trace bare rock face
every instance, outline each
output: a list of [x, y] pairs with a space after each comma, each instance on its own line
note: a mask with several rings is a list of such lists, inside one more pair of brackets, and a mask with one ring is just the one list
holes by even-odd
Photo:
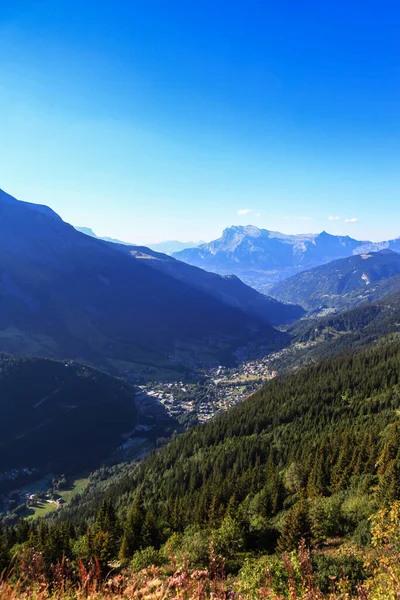
[[337, 259], [372, 251], [378, 251], [385, 248], [400, 251], [400, 239], [377, 243], [356, 240], [347, 236], [333, 236], [324, 231], [319, 234], [288, 235], [251, 226], [234, 226], [224, 230], [222, 237], [208, 244], [203, 244], [197, 248], [184, 250], [173, 255], [176, 258], [191, 264], [221, 274], [233, 273], [239, 276], [243, 281], [261, 291], [265, 292], [269, 286], [294, 274]]

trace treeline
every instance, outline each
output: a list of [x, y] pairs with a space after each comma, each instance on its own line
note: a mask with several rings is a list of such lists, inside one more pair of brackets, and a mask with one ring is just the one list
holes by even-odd
[[[295, 511], [309, 512], [315, 500], [339, 498], [341, 494], [349, 494], [380, 505], [397, 498], [400, 492], [398, 475], [399, 459], [398, 454], [399, 428], [398, 424], [400, 361], [399, 344], [382, 345], [359, 354], [333, 359], [306, 369], [281, 381], [274, 380], [252, 397], [226, 414], [179, 437], [143, 464], [137, 471], [129, 489], [122, 494], [120, 488], [115, 497], [122, 514], [134, 501], [139, 489], [149, 510], [174, 531], [181, 531], [193, 524], [214, 529], [220, 527], [227, 513], [235, 514], [244, 527], [245, 546], [254, 548], [265, 543], [265, 533], [281, 532], [279, 548], [288, 547], [296, 543], [283, 543], [282, 536]], [[338, 515], [337, 531], [328, 531], [327, 535], [341, 534], [358, 526], [358, 522], [341, 523]], [[297, 519], [311, 528], [310, 515], [297, 514]], [[314, 537], [322, 537], [316, 530], [324, 525], [314, 523], [314, 532], [303, 531]], [[316, 517], [324, 522], [323, 514]]]
[[400, 294], [396, 293], [387, 296], [380, 301], [372, 304], [366, 304], [340, 313], [316, 319], [308, 319], [299, 321], [289, 328], [288, 332], [293, 342], [303, 344], [311, 341], [312, 345], [301, 348], [292, 346], [292, 351], [285, 354], [272, 364], [280, 372], [308, 364], [365, 348], [385, 337], [396, 337], [400, 332]]
[[1, 564], [5, 566], [15, 552], [16, 543], [41, 552], [49, 564], [62, 556], [81, 557], [88, 561], [96, 557], [105, 565], [116, 559], [125, 561], [144, 552], [156, 552], [165, 545], [184, 548], [196, 565], [206, 562], [210, 541], [218, 551], [233, 561], [248, 551], [269, 552], [291, 550], [304, 538], [313, 545], [323, 544], [326, 539], [346, 536], [362, 547], [370, 542], [369, 517], [375, 511], [400, 497], [400, 422], [398, 412], [400, 405], [400, 343], [386, 342], [359, 353], [332, 359], [300, 371], [281, 380], [272, 381], [250, 398], [227, 413], [178, 437], [100, 494], [81, 504], [61, 510], [58, 520], [31, 524], [22, 522], [15, 528], [3, 527], [1, 534]]

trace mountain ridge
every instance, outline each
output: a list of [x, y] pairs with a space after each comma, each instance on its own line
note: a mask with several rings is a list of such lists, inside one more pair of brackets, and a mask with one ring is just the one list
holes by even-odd
[[150, 248], [151, 250], [170, 255], [173, 253], [189, 248], [195, 248], [202, 244], [207, 243], [203, 241], [196, 242], [190, 241], [186, 242], [182, 242], [178, 240], [167, 240], [165, 241], [146, 244], [136, 244], [105, 236], [105, 237], [98, 236], [90, 227], [85, 227], [75, 226], [75, 229], [80, 232], [91, 237], [105, 241], [114, 243], [132, 246], [138, 246]]
[[[123, 433], [133, 429], [137, 421], [137, 410], [134, 400], [134, 389], [119, 379], [89, 367], [70, 362], [59, 362], [41, 358], [15, 357], [0, 355], [0, 474], [15, 468], [23, 478], [23, 469], [35, 469], [37, 478], [43, 472], [49, 472], [54, 468], [66, 473], [77, 468], [95, 467], [120, 445]], [[16, 486], [9, 477], [8, 484]], [[1, 485], [6, 485], [6, 476]]]
[[19, 201], [2, 191], [0, 201], [0, 350], [14, 354], [34, 354], [58, 359], [69, 358], [112, 369], [130, 365], [138, 369], [159, 363], [171, 365], [169, 355], [179, 358], [190, 347], [192, 355], [227, 358], [233, 348], [259, 336], [272, 342], [282, 336], [266, 320], [224, 302], [216, 296], [149, 266], [145, 261], [133, 260], [129, 247], [113, 244], [84, 235], [65, 222], [49, 208]]
[[357, 254], [385, 249], [400, 250], [400, 238], [382, 242], [359, 241], [349, 236], [335, 236], [324, 231], [318, 234], [303, 234], [289, 235], [248, 225], [227, 227], [220, 238], [197, 248], [184, 250], [173, 254], [174, 257], [187, 263], [223, 275], [230, 273], [236, 274], [246, 283], [263, 292], [268, 292], [268, 287], [277, 282], [297, 273], [334, 260]]
[[377, 252], [370, 252], [339, 259], [292, 276], [273, 286], [270, 290], [271, 295], [280, 301], [289, 300], [301, 304], [306, 310], [315, 311], [328, 308], [338, 310], [350, 308], [362, 303], [378, 300], [390, 290], [390, 280], [400, 275], [400, 255], [392, 250], [387, 249]]
[[288, 324], [304, 316], [304, 309], [293, 303], [281, 303], [272, 297], [261, 293], [244, 283], [236, 275], [227, 275], [221, 276], [187, 264], [167, 255], [153, 251], [147, 247], [129, 246], [120, 246], [120, 251], [128, 253], [136, 259], [146, 263], [152, 268], [163, 272], [200, 290], [205, 291], [233, 307], [239, 308], [249, 314], [255, 314], [264, 321], [274, 325]]

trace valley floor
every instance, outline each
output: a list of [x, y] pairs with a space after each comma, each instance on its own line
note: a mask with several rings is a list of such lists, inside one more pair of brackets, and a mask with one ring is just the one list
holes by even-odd
[[237, 367], [229, 368], [220, 365], [212, 368], [196, 367], [188, 380], [167, 380], [152, 381], [138, 386], [139, 390], [136, 399], [138, 405], [144, 407], [150, 403], [162, 405], [168, 415], [186, 426], [207, 421], [214, 417], [218, 412], [228, 410], [254, 393], [266, 383], [280, 374], [280, 365], [285, 365], [291, 357], [313, 345], [313, 342], [296, 343], [272, 353], [260, 344], [254, 344], [240, 349], [237, 353]]
[[[231, 369], [223, 366], [207, 367], [195, 367], [189, 378], [182, 380], [170, 380], [150, 381], [136, 387], [135, 403], [138, 409], [138, 421], [136, 427], [122, 436], [121, 444], [115, 451], [108, 462], [112, 464], [141, 460], [153, 449], [157, 437], [164, 428], [173, 427], [187, 428], [210, 420], [218, 413], [229, 409], [246, 399], [279, 374], [281, 364], [286, 366], [288, 358], [305, 349], [311, 344], [297, 343], [272, 353], [260, 344], [253, 344], [239, 349], [237, 353], [237, 365]], [[18, 509], [18, 516], [33, 518], [42, 517], [67, 505], [90, 484], [90, 480], [80, 474], [68, 477], [68, 485], [55, 494], [50, 492], [53, 474], [46, 474], [35, 481], [33, 469], [30, 483], [10, 492], [3, 497], [3, 503], [0, 507], [0, 514], [7, 515], [11, 498]], [[14, 470], [4, 475], [12, 480], [19, 477], [21, 473]], [[123, 376], [129, 381], [129, 371], [125, 371]], [[155, 422], [159, 423], [158, 430], [155, 426]]]

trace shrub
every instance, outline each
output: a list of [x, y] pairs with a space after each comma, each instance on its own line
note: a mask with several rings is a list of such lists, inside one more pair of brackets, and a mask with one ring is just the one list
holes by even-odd
[[360, 495], [351, 496], [344, 501], [342, 505], [342, 512], [346, 525], [346, 532], [351, 533], [355, 530], [361, 521], [368, 519], [373, 512], [375, 508], [373, 500], [366, 494]]
[[231, 558], [235, 557], [244, 547], [245, 543], [245, 535], [243, 526], [238, 520], [233, 518], [229, 515], [226, 515], [219, 529], [214, 534], [214, 539], [216, 551], [226, 557]]
[[262, 588], [269, 588], [278, 594], [287, 594], [287, 573], [281, 559], [276, 556], [264, 556], [260, 558], [250, 558], [246, 559], [244, 564], [239, 573], [239, 587], [245, 598], [254, 599], [259, 597], [259, 590]]
[[136, 551], [132, 558], [131, 565], [133, 571], [138, 572], [150, 566], [161, 566], [164, 562], [163, 558], [159, 551], [154, 548], [155, 547], [150, 546], [142, 550]]
[[192, 567], [207, 567], [209, 562], [210, 546], [211, 541], [209, 532], [201, 529], [195, 526], [192, 526], [187, 528], [183, 534], [173, 534], [168, 540], [161, 551], [167, 556], [173, 555], [175, 560], [180, 564], [186, 562]]
[[322, 497], [314, 499], [310, 504], [309, 515], [313, 539], [317, 542], [321, 542], [327, 538], [343, 535], [344, 531], [344, 526], [343, 517], [341, 509], [343, 498], [341, 493], [330, 497]]
[[318, 554], [313, 556], [314, 575], [317, 585], [324, 594], [330, 592], [337, 582], [345, 580], [348, 582], [350, 589], [353, 594], [357, 589], [357, 583], [364, 580], [367, 575], [363, 561], [353, 555], [345, 555], [334, 557], [324, 554]]
[[370, 545], [372, 537], [371, 534], [371, 523], [369, 519], [363, 519], [358, 525], [353, 534], [352, 539], [354, 543], [360, 547], [364, 548]]

